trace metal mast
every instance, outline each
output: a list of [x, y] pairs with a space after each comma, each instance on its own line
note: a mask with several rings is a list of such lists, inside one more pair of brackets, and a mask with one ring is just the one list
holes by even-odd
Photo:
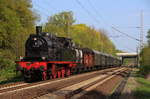
[[140, 17], [140, 40], [139, 44], [138, 57], [138, 66], [140, 66], [140, 52], [142, 51], [143, 45], [144, 44], [143, 41], [143, 10], [141, 10]]
[[143, 10], [141, 10], [140, 19], [140, 52], [142, 50], [143, 46]]

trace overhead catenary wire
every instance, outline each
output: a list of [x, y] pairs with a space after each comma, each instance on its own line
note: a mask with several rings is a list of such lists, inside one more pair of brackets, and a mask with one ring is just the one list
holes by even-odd
[[[135, 50], [128, 47], [126, 44], [122, 43], [121, 46], [129, 51], [135, 52]], [[113, 39], [115, 42], [119, 42], [121, 40], [118, 41], [118, 37], [116, 38], [115, 36]], [[112, 31], [111, 29], [112, 33], [115, 33], [116, 31], [112, 29]]]
[[[135, 51], [135, 50], [130, 48], [126, 45], [123, 43], [122, 42], [121, 46], [126, 49], [130, 51], [136, 52]], [[112, 39], [116, 42], [120, 42], [118, 40], [118, 38], [114, 38]], [[115, 30], [112, 30], [113, 33]]]
[[[91, 3], [91, 7], [92, 7], [94, 12], [99, 16], [101, 17], [101, 18], [105, 23], [107, 25], [113, 29], [114, 30], [126, 36], [131, 39], [138, 41], [140, 41], [140, 40], [127, 34], [127, 33], [121, 31], [115, 27], [111, 25], [105, 21], [104, 20], [101, 14], [99, 14], [99, 13], [94, 6], [90, 0], [87, 0], [90, 5]], [[93, 20], [99, 24], [100, 22], [101, 21], [97, 20], [98, 19], [94, 16], [92, 14], [87, 8], [86, 10], [86, 6], [85, 8], [82, 3], [78, 0], [75, 0], [80, 7], [90, 16]], [[46, 9], [36, 4], [35, 5], [42, 9]], [[46, 10], [46, 15], [44, 12], [45, 15], [49, 17], [51, 15], [47, 14], [47, 12]]]
[[134, 40], [139, 41], [140, 41], [140, 40], [127, 34], [114, 27], [112, 27], [112, 29], [128, 37]]
[[87, 0], [88, 3], [91, 7], [95, 13], [99, 18], [101, 18], [102, 21], [103, 19], [104, 24], [110, 26], [112, 26], [110, 24], [105, 21], [103, 17], [95, 7], [91, 1], [89, 0]]
[[[105, 21], [104, 20], [101, 14], [99, 14], [99, 13], [93, 5], [91, 1], [89, 0], [87, 0], [91, 5], [93, 9], [94, 12], [95, 10], [95, 13], [101, 17], [105, 23], [106, 24], [113, 29], [118, 32], [128, 37], [137, 41], [141, 41], [140, 40], [131, 36], [126, 33], [125, 33], [114, 27]], [[79, 0], [75, 0], [80, 6], [92, 19], [99, 24], [99, 23], [101, 21], [97, 20], [97, 18], [95, 18], [89, 10], [85, 8]], [[43, 9], [48, 10], [40, 6], [35, 3], [35, 5], [41, 9]], [[44, 11], [47, 13], [43, 13], [48, 17], [51, 16], [46, 12], [48, 11]]]
[[101, 18], [105, 24], [111, 28], [112, 29], [126, 36], [131, 39], [138, 41], [140, 41], [140, 40], [127, 34], [127, 33], [121, 31], [117, 28], [113, 26], [107, 22], [106, 22], [102, 16], [99, 12], [98, 10], [97, 12], [97, 10], [90, 0], [87, 0], [87, 1], [97, 16], [98, 14], [99, 18], [100, 16]]
[[38, 10], [38, 11], [43, 12], [44, 15], [48, 17], [50, 16], [48, 12], [49, 10], [35, 3], [33, 4], [35, 5], [42, 10], [45, 10], [43, 11]]
[[50, 8], [54, 9], [52, 10], [57, 10], [57, 7], [56, 9], [53, 5], [52, 7], [51, 1], [50, 3], [49, 0], [42, 0], [44, 1], [46, 5], [50, 6]]
[[[96, 14], [96, 15], [100, 17], [103, 21], [109, 28], [118, 32], [122, 34], [123, 35], [124, 35], [129, 38], [136, 41], [140, 41], [140, 40], [127, 34], [128, 33], [123, 32], [116, 28], [112, 25], [109, 23], [107, 23], [99, 12], [100, 11], [95, 10], [97, 9], [95, 8], [90, 0], [87, 0], [89, 4], [92, 8], [93, 10]], [[83, 8], [81, 9], [85, 9], [83, 10], [89, 14], [87, 15], [91, 15], [90, 11], [85, 8], [81, 3], [79, 0], [76, 0], [78, 4]], [[127, 48], [129, 47], [124, 47], [131, 51], [132, 51], [134, 50]], [[114, 38], [116, 37], [111, 36]], [[98, 19], [98, 21], [99, 21], [99, 20]], [[117, 36], [117, 38], [118, 38], [118, 37]]]
[[87, 10], [85, 6], [84, 8], [84, 6], [79, 0], [75, 0], [78, 5], [90, 16], [93, 20], [99, 24], [100, 22], [101, 21], [97, 20], [98, 19], [94, 16], [92, 14], [88, 9]]

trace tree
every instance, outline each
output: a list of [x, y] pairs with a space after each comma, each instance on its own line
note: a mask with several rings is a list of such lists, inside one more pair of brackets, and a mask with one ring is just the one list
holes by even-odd
[[150, 45], [150, 28], [147, 35], [148, 43], [149, 47]]
[[33, 13], [32, 9], [31, 11], [32, 6], [31, 4], [31, 0], [0, 0], [0, 73], [0, 81], [6, 79], [4, 80], [12, 78], [15, 76], [16, 76], [14, 71], [15, 69], [15, 63], [16, 57], [22, 56], [24, 53], [24, 44], [26, 40], [26, 39], [29, 35], [29, 34], [33, 32], [35, 27], [35, 22], [38, 18], [37, 14]]
[[100, 51], [111, 54], [115, 54], [116, 50], [114, 45], [113, 44], [109, 39], [106, 34], [106, 32], [101, 30], [97, 30], [88, 26], [84, 24], [75, 24], [77, 25], [73, 25], [71, 29], [72, 29], [71, 32], [71, 36], [74, 42], [81, 46], [82, 47], [86, 47]]
[[63, 12], [56, 14], [53, 16], [51, 16], [46, 24], [45, 29], [46, 31], [50, 32], [63, 34], [63, 36], [65, 36], [69, 34], [70, 30], [70, 29], [72, 25], [75, 21], [73, 17], [73, 13], [70, 11], [68, 12]]
[[140, 69], [140, 73], [144, 75], [146, 75], [150, 73], [150, 46], [145, 46], [142, 50], [140, 54], [141, 59], [140, 60], [140, 65], [141, 63]]
[[145, 46], [142, 50], [140, 54], [140, 58], [141, 56], [140, 61], [140, 65], [141, 63], [140, 69], [140, 73], [144, 75], [148, 75], [150, 72], [150, 28], [147, 35], [148, 42], [148, 46]]
[[73, 24], [75, 21], [73, 17], [73, 16], [72, 12], [62, 12], [51, 16], [50, 17], [48, 21], [45, 25], [45, 31], [48, 32], [56, 34], [58, 36], [68, 37], [68, 36], [73, 39], [73, 40], [76, 44], [77, 45], [81, 47], [86, 47], [97, 50], [105, 52], [111, 54], [116, 52], [115, 46], [113, 44], [109, 39], [107, 36], [105, 31], [99, 30], [99, 31], [86, 25], [87, 24]]
[[18, 56], [23, 54], [24, 47], [24, 43], [28, 34], [32, 32], [34, 27], [35, 21], [37, 20], [37, 16], [36, 14], [32, 12], [31, 7], [32, 9], [31, 1], [29, 0], [9, 0], [9, 2], [6, 0], [0, 0], [0, 24], [1, 22], [0, 29], [0, 49], [6, 50], [8, 49], [14, 53]]
[[150, 47], [145, 47], [144, 49], [143, 47], [141, 54], [140, 54], [142, 59], [141, 60], [141, 64], [144, 65], [150, 65]]

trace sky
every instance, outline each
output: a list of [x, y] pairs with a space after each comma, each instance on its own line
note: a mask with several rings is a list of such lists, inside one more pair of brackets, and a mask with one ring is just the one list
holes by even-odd
[[57, 13], [64, 11], [72, 11], [75, 19], [76, 19], [76, 24], [80, 24], [81, 23], [86, 24], [89, 26], [95, 27], [97, 29], [104, 29], [109, 37], [115, 45], [117, 49], [127, 52], [136, 52], [139, 45], [139, 41], [137, 41], [111, 28], [113, 27], [126, 34], [135, 38], [140, 39], [140, 32], [141, 28], [139, 28], [141, 23], [140, 19], [141, 13], [142, 11], [143, 13], [143, 27], [144, 43], [146, 43], [146, 37], [148, 29], [150, 29], [150, 0], [32, 0], [33, 7], [33, 11], [34, 11], [39, 14], [41, 20], [37, 22], [37, 25], [40, 25], [46, 23], [49, 17]]

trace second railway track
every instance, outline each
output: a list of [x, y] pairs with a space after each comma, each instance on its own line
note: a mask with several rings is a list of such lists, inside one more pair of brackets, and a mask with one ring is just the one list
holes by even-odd
[[84, 95], [85, 94], [89, 91], [106, 82], [112, 79], [117, 76], [117, 75], [122, 73], [128, 70], [129, 69], [123, 68], [120, 69], [108, 72], [106, 74], [98, 75], [96, 77], [88, 79], [84, 81], [78, 82], [80, 83], [74, 84], [72, 85], [61, 89], [57, 91], [55, 91], [44, 96], [42, 96], [38, 98], [35, 99], [50, 99], [48, 98], [55, 99], [77, 99]]

